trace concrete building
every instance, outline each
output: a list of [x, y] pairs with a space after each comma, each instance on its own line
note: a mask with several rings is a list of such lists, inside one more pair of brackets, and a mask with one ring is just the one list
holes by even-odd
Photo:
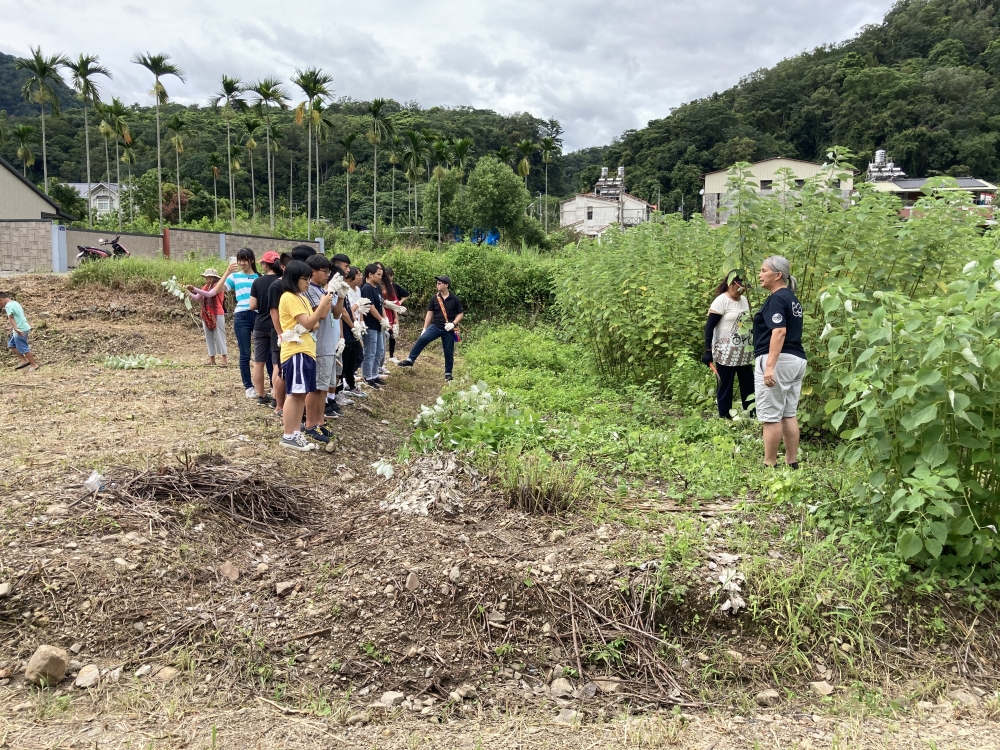
[[[922, 189], [929, 178], [910, 178], [898, 167], [890, 161], [885, 150], [876, 151], [874, 161], [869, 164], [866, 181], [873, 184], [876, 191], [895, 194], [901, 199], [904, 209], [904, 215], [908, 215], [908, 210], [918, 200], [924, 196]], [[987, 181], [971, 177], [956, 177], [958, 186], [944, 190], [966, 191], [972, 193], [977, 204], [984, 206], [993, 206], [998, 188]]]
[[0, 156], [0, 220], [22, 220], [59, 219], [72, 220], [76, 218], [67, 214], [54, 202], [21, 174], [21, 172]]
[[608, 168], [604, 167], [592, 193], [580, 194], [560, 202], [560, 227], [571, 228], [583, 235], [593, 238], [600, 236], [610, 225], [615, 224], [625, 228], [650, 221], [652, 206], [643, 200], [626, 192], [625, 183], [625, 169], [620, 165], [615, 176], [609, 176]]
[[[758, 180], [760, 194], [765, 195], [771, 192], [773, 184], [778, 177], [778, 171], [785, 168], [791, 169], [796, 178], [797, 185], [801, 186], [805, 180], [824, 173], [822, 165], [797, 159], [778, 157], [753, 163], [750, 168], [751, 174]], [[725, 203], [727, 176], [728, 170], [720, 170], [703, 175], [704, 186], [703, 195], [702, 215], [707, 222], [714, 225], [725, 223], [729, 212], [728, 207]], [[853, 189], [853, 179], [848, 179], [845, 184], [835, 185], [840, 188], [843, 196], [848, 197]]]
[[[91, 211], [96, 211], [98, 215], [102, 215], [117, 212], [120, 202], [119, 193], [120, 189], [118, 184], [102, 182], [90, 183], [90, 194], [88, 202]], [[87, 183], [68, 183], [78, 194], [86, 200], [88, 188]]]

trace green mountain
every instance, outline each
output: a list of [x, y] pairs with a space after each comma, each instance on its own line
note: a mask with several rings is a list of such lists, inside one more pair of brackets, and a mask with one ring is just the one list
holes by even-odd
[[[5, 110], [10, 117], [18, 117], [37, 116], [40, 110], [37, 104], [25, 102], [21, 95], [21, 88], [28, 76], [27, 72], [15, 70], [16, 57], [0, 52], [0, 110]], [[59, 80], [54, 86], [62, 108], [71, 108], [81, 106], [71, 88]]]
[[601, 165], [625, 165], [629, 191], [654, 202], [661, 188], [665, 210], [676, 210], [683, 196], [686, 211], [697, 210], [701, 173], [729, 167], [737, 160], [755, 161], [776, 155], [822, 161], [829, 145], [846, 145], [858, 155], [855, 165], [863, 169], [877, 148], [886, 148], [891, 158], [911, 176], [970, 175], [997, 182], [1000, 175], [1000, 0], [899, 0], [880, 24], [867, 27], [853, 40], [818, 48], [748, 75], [732, 88], [675, 108], [669, 116], [649, 122], [646, 128], [628, 131], [606, 148], [566, 155], [567, 173], [575, 175], [574, 187], [590, 189]]

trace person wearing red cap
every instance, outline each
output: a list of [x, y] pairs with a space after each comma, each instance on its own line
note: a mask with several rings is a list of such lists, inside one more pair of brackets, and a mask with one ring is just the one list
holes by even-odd
[[258, 402], [263, 405], [273, 405], [274, 400], [266, 396], [264, 374], [266, 365], [272, 382], [275, 376], [280, 377], [280, 372], [274, 372], [280, 368], [279, 363], [272, 361], [271, 353], [273, 348], [277, 348], [277, 336], [268, 307], [268, 296], [271, 285], [280, 280], [282, 273], [279, 254], [274, 251], [266, 251], [262, 257], [261, 262], [265, 270], [265, 275], [254, 280], [251, 286], [249, 308], [258, 312], [254, 322], [253, 337], [253, 368], [252, 379]]

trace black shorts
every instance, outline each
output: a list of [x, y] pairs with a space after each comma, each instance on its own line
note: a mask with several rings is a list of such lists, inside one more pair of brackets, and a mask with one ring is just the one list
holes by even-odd
[[271, 362], [278, 362], [277, 353], [280, 351], [278, 347], [278, 337], [273, 328], [268, 331], [253, 330], [253, 361], [257, 363], [267, 363], [269, 353], [272, 353]]

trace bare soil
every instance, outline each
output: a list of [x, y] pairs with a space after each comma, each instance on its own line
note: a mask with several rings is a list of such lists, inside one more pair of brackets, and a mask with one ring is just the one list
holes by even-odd
[[[438, 349], [428, 351], [413, 370], [392, 372], [389, 387], [350, 407], [332, 426], [338, 437], [335, 451], [300, 454], [279, 450], [280, 422], [269, 410], [243, 398], [233, 335], [229, 368], [206, 366], [201, 328], [170, 296], [158, 293], [69, 288], [65, 277], [24, 276], [13, 284], [35, 330], [31, 341], [43, 367], [35, 373], [14, 370], [7, 354], [0, 363], [0, 433], [4, 434], [0, 479], [0, 583], [12, 583], [12, 596], [0, 599], [0, 747], [285, 748], [301, 747], [512, 748], [668, 747], [705, 748], [993, 748], [1000, 744], [983, 708], [957, 708], [950, 701], [915, 703], [890, 714], [868, 711], [845, 683], [830, 700], [811, 701], [803, 683], [770, 708], [755, 707], [752, 692], [768, 686], [766, 639], [747, 639], [712, 694], [699, 691], [690, 677], [697, 654], [721, 652], [730, 620], [719, 619], [716, 643], [704, 635], [679, 643], [675, 659], [654, 658], [648, 670], [630, 680], [589, 652], [608, 614], [605, 606], [623, 586], [644, 576], [615, 552], [638, 549], [663, 531], [593, 521], [593, 515], [531, 516], [508, 508], [488, 480], [449, 456], [416, 458], [407, 468], [397, 461], [420, 405], [432, 403], [444, 385]], [[306, 512], [300, 524], [239, 524], [204, 496], [182, 495], [154, 503], [125, 501], [116, 488], [136, 488], [136, 475], [211, 469], [250, 471], [296, 491]], [[41, 691], [22, 680], [26, 659], [43, 643], [71, 649], [71, 671], [60, 685]], [[99, 364], [106, 355], [152, 354], [167, 364], [144, 370], [111, 370]], [[639, 607], [614, 621], [615, 627], [654, 632], [652, 614]], [[100, 685], [87, 689], [72, 684], [80, 668], [91, 663], [103, 670]], [[105, 476], [109, 491], [89, 494], [82, 485], [93, 469]], [[404, 704], [387, 709], [379, 702], [388, 690], [403, 693]], [[396, 466], [392, 479], [380, 478], [371, 465], [381, 459]], [[563, 674], [574, 693], [554, 696], [549, 684]], [[393, 509], [433, 499], [427, 516]]]

